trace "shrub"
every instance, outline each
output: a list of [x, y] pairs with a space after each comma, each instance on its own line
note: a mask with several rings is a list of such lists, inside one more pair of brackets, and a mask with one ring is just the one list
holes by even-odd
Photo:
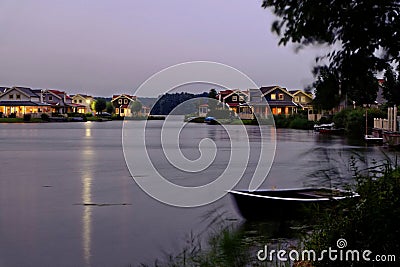
[[[312, 234], [306, 245], [307, 249], [313, 249], [319, 253], [323, 250], [331, 247], [335, 248], [338, 239], [343, 238], [347, 240], [347, 245], [346, 250], [351, 250], [356, 249], [360, 251], [368, 249], [373, 252], [371, 259], [375, 255], [390, 255], [397, 254], [400, 250], [400, 231], [398, 225], [400, 218], [400, 168], [393, 169], [387, 165], [381, 173], [382, 177], [372, 176], [361, 176], [357, 175], [357, 180], [356, 190], [360, 195], [360, 199], [353, 199], [347, 202], [342, 202], [335, 208], [315, 217], [320, 218], [320, 223]], [[315, 266], [364, 266], [366, 262], [346, 261], [330, 261], [326, 257], [324, 262], [314, 262]], [[388, 261], [385, 266], [391, 266]], [[397, 266], [393, 262], [393, 266]]]
[[31, 114], [24, 114], [23, 119], [26, 123], [27, 122], [31, 120]]
[[296, 117], [291, 120], [289, 124], [289, 128], [298, 129], [302, 129], [306, 130], [313, 129], [314, 122], [308, 121], [308, 119], [299, 117]]
[[8, 118], [16, 118], [16, 113], [10, 113], [12, 114], [8, 115]]
[[44, 121], [49, 121], [50, 119], [49, 115], [45, 113], [41, 114], [41, 119]]

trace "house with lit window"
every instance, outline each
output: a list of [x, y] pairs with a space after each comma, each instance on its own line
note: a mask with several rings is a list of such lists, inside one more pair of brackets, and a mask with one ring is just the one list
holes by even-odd
[[94, 98], [91, 96], [84, 94], [77, 94], [72, 96], [71, 95], [72, 100], [72, 104], [77, 105], [75, 113], [91, 113], [93, 112], [91, 108], [94, 101]]
[[68, 113], [73, 112], [80, 106], [78, 105], [72, 104], [72, 100], [70, 96], [68, 96], [66, 92], [57, 90], [49, 89], [42, 91], [43, 99], [43, 101], [51, 106], [51, 112], [54, 113], [64, 114]]
[[115, 109], [114, 113], [117, 115], [122, 116], [120, 117], [131, 116], [132, 114], [130, 107], [129, 109], [129, 104], [133, 101], [137, 101], [136, 96], [134, 96], [126, 94], [122, 94], [120, 95], [113, 95], [111, 102], [113, 106]]
[[264, 118], [272, 114], [275, 115], [289, 115], [293, 114], [297, 112], [298, 104], [293, 102], [293, 95], [285, 88], [278, 86], [269, 86], [267, 87], [262, 87], [259, 89], [249, 89], [249, 104], [251, 107], [254, 114], [262, 118]]
[[313, 96], [301, 90], [291, 90], [293, 91], [289, 91], [293, 96], [293, 102], [297, 104], [300, 109], [307, 110], [312, 110], [313, 108], [312, 102], [313, 100]]
[[251, 118], [252, 114], [251, 109], [247, 103], [248, 99], [248, 91], [242, 91], [237, 89], [235, 90], [223, 90], [219, 92], [218, 97], [219, 101], [222, 102], [223, 106], [228, 108], [234, 112], [239, 116], [244, 119], [245, 118]]
[[22, 117], [26, 114], [29, 114], [33, 117], [40, 117], [44, 113], [50, 113], [51, 109], [50, 105], [44, 102], [43, 99], [42, 90], [32, 90], [31, 88], [21, 87], [14, 87], [10, 88], [6, 88], [4, 92], [0, 93], [0, 113], [4, 116], [9, 116]]

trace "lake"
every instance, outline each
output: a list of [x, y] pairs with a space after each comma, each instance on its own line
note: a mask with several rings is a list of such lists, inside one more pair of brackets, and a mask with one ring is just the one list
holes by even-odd
[[[141, 263], [151, 264], [157, 259], [164, 259], [166, 254], [179, 252], [185, 245], [191, 234], [202, 234], [209, 232], [215, 218], [238, 222], [242, 219], [237, 213], [230, 197], [226, 196], [211, 204], [195, 208], [179, 208], [160, 203], [143, 192], [134, 181], [125, 163], [122, 147], [122, 121], [89, 123], [0, 124], [0, 267], [28, 266], [135, 266]], [[339, 136], [325, 136], [309, 131], [278, 129], [276, 133], [277, 147], [274, 163], [268, 176], [262, 187], [267, 187], [342, 186], [353, 182], [351, 164], [352, 157], [361, 170], [384, 160], [394, 160], [395, 153], [379, 146], [370, 146]], [[218, 166], [209, 170], [206, 175], [192, 175], [188, 178], [175, 169], [163, 164], [163, 155], [159, 153], [160, 143], [158, 134], [150, 134], [145, 142], [152, 146], [149, 153], [154, 161], [160, 165], [168, 179], [178, 184], [198, 186], [209, 182], [211, 177], [217, 176], [226, 165], [229, 149], [217, 154]], [[223, 144], [228, 138], [222, 127], [217, 125], [190, 124], [185, 127], [180, 143], [187, 158], [196, 158], [199, 154], [197, 147], [199, 140], [206, 137]], [[236, 189], [247, 185], [258, 159], [259, 132], [255, 126], [247, 126], [250, 142], [255, 151], [250, 156], [250, 163]], [[148, 121], [150, 133], [158, 133], [163, 121]], [[144, 124], [143, 120], [131, 123]]]

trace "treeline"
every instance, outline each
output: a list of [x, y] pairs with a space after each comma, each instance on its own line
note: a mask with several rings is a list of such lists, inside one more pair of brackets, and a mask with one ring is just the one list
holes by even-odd
[[[174, 93], [170, 94], [168, 93], [161, 96], [156, 102], [152, 108], [150, 115], [168, 115], [174, 110], [173, 114], [180, 115], [193, 114], [198, 112], [199, 105], [203, 104], [208, 102], [205, 100], [193, 101], [186, 102], [188, 100], [203, 97], [207, 98], [209, 93], [205, 92], [200, 94], [195, 94], [182, 92], [180, 93]], [[187, 103], [180, 106], [175, 110], [176, 107], [185, 102]]]

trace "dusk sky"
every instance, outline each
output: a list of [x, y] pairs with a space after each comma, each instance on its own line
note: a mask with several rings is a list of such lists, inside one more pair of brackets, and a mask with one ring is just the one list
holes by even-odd
[[0, 59], [0, 86], [26, 86], [34, 88], [61, 89], [71, 94], [78, 93], [86, 93], [98, 96], [109, 96], [115, 93], [133, 93], [137, 87], [153, 74], [169, 66], [184, 62], [199, 60], [220, 62], [238, 69], [246, 74], [259, 85], [280, 85], [289, 89], [302, 89], [312, 81], [311, 69], [313, 65], [316, 51], [308, 50], [295, 53], [293, 46], [278, 46], [278, 39], [270, 30], [273, 17], [270, 11], [261, 8], [261, 1], [236, 0], [232, 1], [212, 0], [193, 1], [175, 0], [142, 1], [138, 0], [1, 0], [0, 5]]

